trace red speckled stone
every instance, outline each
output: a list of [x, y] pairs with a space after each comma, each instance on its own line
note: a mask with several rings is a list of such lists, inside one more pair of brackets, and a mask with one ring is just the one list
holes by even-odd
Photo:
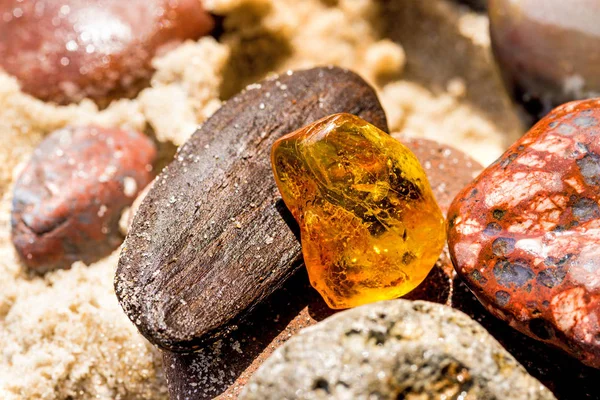
[[38, 272], [67, 267], [79, 260], [89, 264], [108, 254], [119, 246], [122, 240], [118, 225], [122, 209], [133, 202], [137, 194], [153, 179], [152, 164], [156, 156], [156, 148], [148, 138], [139, 132], [87, 126], [76, 128], [72, 127], [56, 131], [44, 140], [35, 151], [32, 158], [17, 180], [14, 191], [12, 216], [13, 242], [17, 251], [27, 266]]
[[209, 32], [214, 24], [212, 17], [205, 11], [200, 0], [6, 0], [0, 2], [0, 66], [19, 80], [24, 91], [44, 100], [54, 101], [62, 104], [79, 101], [87, 96], [104, 104], [112, 97], [133, 95], [148, 81], [152, 73], [151, 59], [161, 49], [187, 39], [195, 39]]
[[556, 109], [507, 150], [505, 154], [456, 197], [448, 212], [450, 254], [457, 271], [481, 302], [494, 314], [525, 334], [561, 348], [590, 366], [600, 368], [600, 206], [600, 99], [569, 103]]

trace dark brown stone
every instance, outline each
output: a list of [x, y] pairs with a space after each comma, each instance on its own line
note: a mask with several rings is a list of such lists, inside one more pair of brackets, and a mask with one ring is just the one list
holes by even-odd
[[65, 128], [54, 132], [37, 147], [32, 158], [16, 182], [14, 191], [12, 217], [13, 242], [25, 265], [37, 272], [69, 267], [73, 262], [80, 260], [88, 264], [105, 256], [118, 247], [123, 238], [119, 232], [118, 223], [122, 210], [133, 202], [139, 190], [143, 189], [152, 179], [152, 163], [156, 155], [155, 145], [143, 134], [133, 131], [86, 126]]
[[600, 47], [600, 30], [598, 29], [600, 17], [600, 3], [596, 0], [526, 0], [522, 1], [506, 0], [489, 0], [490, 30], [494, 55], [499, 65], [503, 79], [510, 94], [521, 108], [526, 121], [531, 126], [555, 107], [569, 101], [597, 96], [600, 91], [600, 59], [598, 55]]
[[531, 337], [558, 347], [590, 366], [600, 368], [600, 237], [598, 233], [600, 226], [600, 186], [598, 181], [600, 145], [597, 138], [600, 133], [600, 99], [565, 104], [556, 109], [508, 149], [506, 153], [457, 196], [448, 213], [448, 238], [450, 253], [458, 273], [490, 312]]
[[0, 66], [19, 80], [24, 91], [41, 99], [63, 104], [77, 102], [86, 97], [91, 98], [103, 105], [113, 98], [133, 95], [147, 83], [152, 73], [151, 60], [154, 55], [186, 39], [195, 39], [209, 32], [214, 24], [212, 18], [203, 8], [200, 0], [39, 0], [33, 1], [7, 0], [0, 2]]
[[301, 246], [292, 228], [293, 219], [281, 201], [271, 170], [270, 155], [272, 143], [281, 136], [331, 114], [345, 112], [353, 113], [387, 131], [386, 118], [373, 89], [357, 75], [348, 71], [331, 67], [294, 72], [250, 86], [246, 91], [231, 99], [204, 124], [179, 151], [175, 159], [160, 175], [139, 208], [122, 252], [115, 282], [116, 293], [125, 312], [147, 338], [161, 348], [176, 351], [190, 351], [219, 338], [246, 316], [247, 312], [282, 285], [301, 264]]

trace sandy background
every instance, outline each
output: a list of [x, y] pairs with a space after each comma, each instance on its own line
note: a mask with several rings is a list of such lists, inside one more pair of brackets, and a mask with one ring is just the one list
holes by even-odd
[[75, 265], [71, 270], [51, 272], [42, 278], [30, 276], [23, 272], [10, 241], [10, 208], [12, 184], [22, 164], [45, 135], [68, 124], [96, 123], [107, 126], [126, 126], [144, 131], [161, 141], [164, 154], [169, 154], [227, 99], [245, 86], [272, 73], [324, 64], [334, 64], [354, 69], [377, 88], [393, 132], [418, 137], [426, 137], [454, 145], [486, 165], [494, 160], [523, 130], [509, 105], [491, 62], [486, 18], [444, 0], [204, 0], [208, 9], [225, 17], [225, 31], [218, 41], [212, 38], [186, 43], [154, 62], [157, 70], [150, 87], [133, 100], [120, 100], [100, 112], [93, 102], [85, 101], [78, 105], [58, 107], [38, 101], [20, 92], [17, 82], [0, 71], [0, 274], [0, 399], [161, 399], [167, 397], [159, 354], [137, 332], [117, 304], [112, 283], [119, 252], [91, 266]]

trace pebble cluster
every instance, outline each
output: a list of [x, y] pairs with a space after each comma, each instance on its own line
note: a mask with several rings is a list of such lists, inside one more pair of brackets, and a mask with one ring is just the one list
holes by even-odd
[[[344, 308], [408, 294], [411, 299], [425, 298], [455, 307], [461, 301], [452, 297], [458, 284], [450, 264], [489, 312], [524, 334], [561, 349], [590, 367], [600, 368], [600, 150], [600, 100], [586, 100], [557, 107], [460, 192], [448, 209], [448, 249], [437, 259], [444, 245], [443, 217], [434, 195], [447, 195], [440, 205], [444, 212], [451, 196], [447, 184], [463, 186], [477, 168], [470, 160], [439, 162], [433, 153], [421, 160], [385, 133], [350, 114], [337, 115], [292, 133], [274, 144], [273, 167], [283, 200], [298, 222], [309, 279], [331, 308]], [[254, 371], [272, 340], [273, 327], [258, 329], [246, 320], [259, 305], [269, 307], [301, 262], [295, 224], [274, 189], [268, 170], [268, 150], [275, 138], [330, 114], [352, 111], [386, 131], [386, 118], [373, 89], [352, 73], [335, 67], [299, 72], [252, 85], [228, 103], [182, 148], [141, 205], [117, 272], [116, 291], [125, 312], [144, 335], [165, 351], [171, 394], [215, 395], [245, 372]], [[449, 307], [407, 300], [379, 303], [335, 316], [291, 340], [273, 355], [247, 384], [242, 398], [357, 398], [388, 397], [553, 399], [552, 394], [529, 374], [476, 323]], [[90, 97], [102, 108], [114, 99], [136, 95], [153, 73], [152, 58], [186, 39], [196, 39], [214, 29], [214, 20], [197, 0], [93, 1], [9, 0], [0, 4], [0, 67], [17, 78], [24, 91], [43, 100], [66, 105]], [[83, 125], [56, 130], [42, 142], [20, 174], [13, 191], [12, 240], [24, 266], [39, 275], [81, 261], [88, 265], [107, 256], [123, 242], [118, 220], [153, 178], [158, 149], [143, 132]], [[600, 34], [595, 24], [600, 8], [595, 1], [475, 1], [464, 1], [489, 10], [494, 52], [512, 96], [534, 120], [571, 98], [589, 97], [598, 92], [596, 47]], [[443, 174], [447, 167], [455, 182], [446, 181], [430, 190], [427, 174]], [[309, 315], [311, 299], [307, 309], [297, 306], [290, 315], [312, 324], [323, 318]], [[467, 93], [460, 80], [448, 83], [448, 91], [459, 97]], [[430, 142], [447, 159], [455, 150]], [[222, 353], [238, 357], [234, 368], [220, 357]], [[262, 336], [251, 345], [245, 329]], [[191, 356], [168, 352], [201, 349]]]

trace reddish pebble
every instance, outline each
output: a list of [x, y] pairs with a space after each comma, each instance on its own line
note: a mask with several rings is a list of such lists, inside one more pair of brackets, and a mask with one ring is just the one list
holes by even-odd
[[214, 25], [213, 19], [204, 9], [200, 0], [39, 0], [35, 1], [7, 0], [0, 3], [0, 66], [19, 80], [24, 91], [43, 100], [53, 101], [62, 104], [76, 102], [88, 97], [105, 105], [111, 98], [133, 95], [148, 81], [152, 73], [151, 60], [156, 53], [186, 39], [196, 39], [211, 31]]
[[138, 194], [153, 178], [152, 163], [156, 156], [156, 148], [148, 138], [139, 132], [88, 126], [55, 131], [40, 144], [15, 184], [12, 215], [13, 242], [24, 263], [31, 269], [40, 273], [59, 268], [67, 268], [74, 262], [80, 260], [88, 264], [96, 261], [116, 249], [123, 240], [118, 227], [121, 211], [133, 202]]
[[569, 103], [554, 110], [511, 147], [506, 153], [457, 196], [449, 210], [449, 250], [457, 271], [481, 302], [494, 314], [525, 334], [563, 349], [587, 365], [600, 368], [600, 142], [600, 99]]
[[[433, 193], [443, 213], [446, 213], [453, 199], [460, 190], [470, 183], [479, 173], [483, 168], [479, 163], [463, 152], [447, 145], [431, 140], [419, 138], [399, 138], [417, 157], [421, 163], [426, 173], [432, 188]], [[446, 246], [439, 259], [425, 280], [413, 291], [403, 298], [413, 300], [424, 300], [453, 306], [453, 296], [456, 286], [454, 281], [456, 274], [452, 265]]]

